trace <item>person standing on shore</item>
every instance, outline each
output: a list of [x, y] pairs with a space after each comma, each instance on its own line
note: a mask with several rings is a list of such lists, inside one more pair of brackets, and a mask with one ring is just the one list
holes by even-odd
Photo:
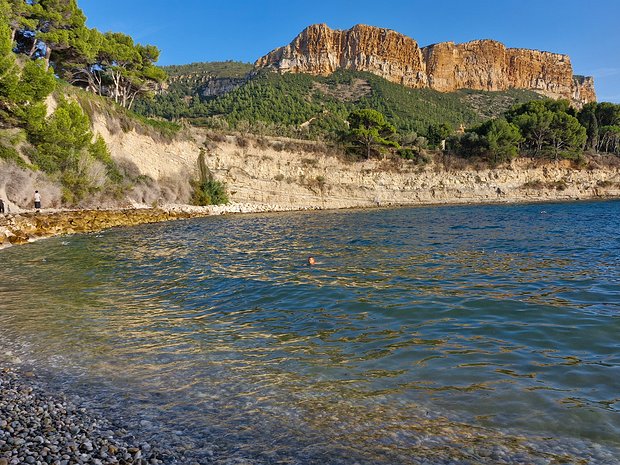
[[41, 209], [41, 195], [40, 195], [38, 190], [36, 190], [34, 196], [34, 200], [35, 208], [37, 211]]

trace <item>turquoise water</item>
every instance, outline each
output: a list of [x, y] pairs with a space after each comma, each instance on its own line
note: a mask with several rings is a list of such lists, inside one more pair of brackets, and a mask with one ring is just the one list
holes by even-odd
[[[0, 351], [17, 363], [42, 369], [51, 388], [72, 394], [140, 434], [166, 444], [198, 463], [384, 464], [453, 463], [620, 463], [620, 201], [565, 204], [447, 207], [218, 217], [108, 231], [100, 234], [57, 238], [0, 251]], [[304, 265], [309, 254], [319, 262], [314, 268]]]

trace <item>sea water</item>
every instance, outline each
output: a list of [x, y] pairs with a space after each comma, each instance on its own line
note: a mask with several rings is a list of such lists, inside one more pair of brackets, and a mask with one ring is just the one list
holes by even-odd
[[[561, 463], [619, 464], [620, 456], [620, 202], [599, 202], [497, 206], [458, 206], [215, 217], [111, 230], [103, 233], [56, 238], [0, 251], [0, 355], [41, 371], [50, 389], [76, 396], [82, 404], [112, 418], [138, 436], [164, 443], [184, 460], [202, 463], [372, 464]], [[318, 260], [315, 266], [305, 264], [310, 254]]]

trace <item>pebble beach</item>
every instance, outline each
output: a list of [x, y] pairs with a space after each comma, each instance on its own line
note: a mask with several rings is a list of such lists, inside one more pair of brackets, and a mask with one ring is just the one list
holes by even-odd
[[34, 373], [21, 373], [13, 369], [3, 368], [0, 372], [0, 465], [32, 464], [37, 465], [50, 464], [54, 465], [87, 464], [99, 465], [108, 464], [150, 464], [155, 465], [174, 462], [174, 458], [149, 443], [139, 441], [122, 428], [115, 428], [107, 419], [101, 418], [83, 408], [76, 405], [66, 397], [48, 394]]
[[[203, 463], [234, 465], [256, 465], [269, 462], [256, 461], [234, 454], [223, 461], [212, 457], [206, 461], [195, 461], [191, 450], [187, 455], [176, 448], [144, 440], [110, 420], [76, 404], [67, 396], [47, 392], [44, 380], [31, 372], [24, 372], [11, 368], [1, 368], [0, 373], [0, 465], [87, 465], [155, 465], [174, 464], [199, 465]], [[544, 445], [537, 441], [519, 444], [507, 437], [495, 436], [484, 437], [482, 430], [468, 438], [472, 445], [458, 444], [465, 439], [458, 430], [444, 425], [434, 441], [430, 436], [411, 450], [412, 454], [407, 463], [435, 465], [535, 465], [578, 464], [615, 465], [619, 463], [615, 457], [601, 450], [592, 450], [584, 457], [581, 444], [574, 444], [572, 448], [552, 442]], [[349, 463], [334, 456], [333, 464]], [[278, 463], [300, 463], [287, 461]]]

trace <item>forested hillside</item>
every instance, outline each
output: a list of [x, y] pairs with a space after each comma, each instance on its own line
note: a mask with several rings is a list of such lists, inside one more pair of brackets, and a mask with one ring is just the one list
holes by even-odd
[[[242, 129], [254, 132], [313, 138], [333, 138], [345, 127], [348, 114], [355, 109], [371, 108], [385, 114], [400, 132], [426, 135], [429, 125], [445, 123], [456, 129], [461, 125], [469, 126], [500, 114], [516, 104], [543, 98], [532, 91], [514, 90], [504, 92], [462, 91], [451, 93], [443, 93], [427, 89], [412, 89], [392, 83], [370, 73], [339, 71], [328, 77], [319, 77], [302, 74], [282, 74], [266, 71], [250, 74], [252, 68], [242, 63], [227, 62], [223, 63], [208, 63], [166, 68], [171, 77], [168, 88], [151, 100], [141, 99], [136, 105], [136, 110], [142, 114], [174, 120], [183, 118], [193, 124], [221, 128]], [[232, 90], [221, 95], [207, 97], [204, 90], [208, 82], [219, 79], [244, 77], [244, 71], [248, 77]]]
[[253, 71], [249, 64], [227, 62], [196, 64], [167, 68], [171, 77], [168, 88], [150, 100], [141, 99], [135, 109], [145, 115], [185, 121], [197, 126], [262, 134], [324, 140], [338, 143], [340, 147], [365, 158], [388, 153], [418, 162], [429, 161], [426, 151], [440, 148], [456, 157], [496, 164], [506, 162], [518, 156], [548, 159], [568, 158], [582, 163], [584, 152], [620, 154], [620, 106], [608, 103], [591, 103], [578, 110], [565, 101], [548, 100], [533, 91], [519, 90], [492, 92], [465, 90], [446, 94], [430, 89], [413, 89], [392, 83], [374, 74], [340, 70], [327, 77], [313, 76], [306, 74], [280, 74], [269, 70]]
[[[117, 197], [131, 187], [132, 180], [122, 172], [113, 160], [103, 139], [92, 132], [92, 121], [79, 101], [100, 98], [119, 108], [118, 114], [126, 113], [136, 97], [153, 93], [166, 79], [166, 73], [155, 65], [160, 51], [154, 46], [137, 44], [129, 35], [113, 32], [104, 33], [86, 26], [86, 18], [75, 0], [0, 0], [0, 159], [8, 163], [2, 173], [0, 189], [8, 183], [12, 186], [16, 202], [23, 201], [23, 190], [34, 184], [49, 191], [47, 197], [51, 203], [78, 204], [85, 199], [100, 196], [111, 198]], [[53, 97], [51, 108], [49, 97]]]
[[173, 81], [176, 78], [198, 76], [206, 76], [212, 78], [237, 78], [244, 77], [250, 73], [254, 68], [252, 64], [232, 61], [227, 61], [223, 62], [210, 62], [194, 63], [183, 65], [174, 65], [161, 67]]
[[466, 90], [444, 93], [429, 89], [413, 89], [392, 83], [374, 74], [340, 70], [327, 77], [253, 70], [250, 65], [232, 62], [203, 63], [167, 68], [171, 77], [168, 88], [151, 99], [137, 101], [136, 110], [145, 115], [185, 121], [197, 126], [262, 134], [332, 141], [367, 157], [372, 154], [391, 152], [405, 158], [421, 161], [428, 159], [423, 152], [428, 149], [444, 148], [446, 153], [496, 164], [521, 156], [552, 159], [565, 158], [579, 160], [585, 152], [620, 154], [620, 106], [609, 103], [589, 103], [579, 110], [565, 101], [550, 100], [532, 91], [514, 89], [500, 92]]

